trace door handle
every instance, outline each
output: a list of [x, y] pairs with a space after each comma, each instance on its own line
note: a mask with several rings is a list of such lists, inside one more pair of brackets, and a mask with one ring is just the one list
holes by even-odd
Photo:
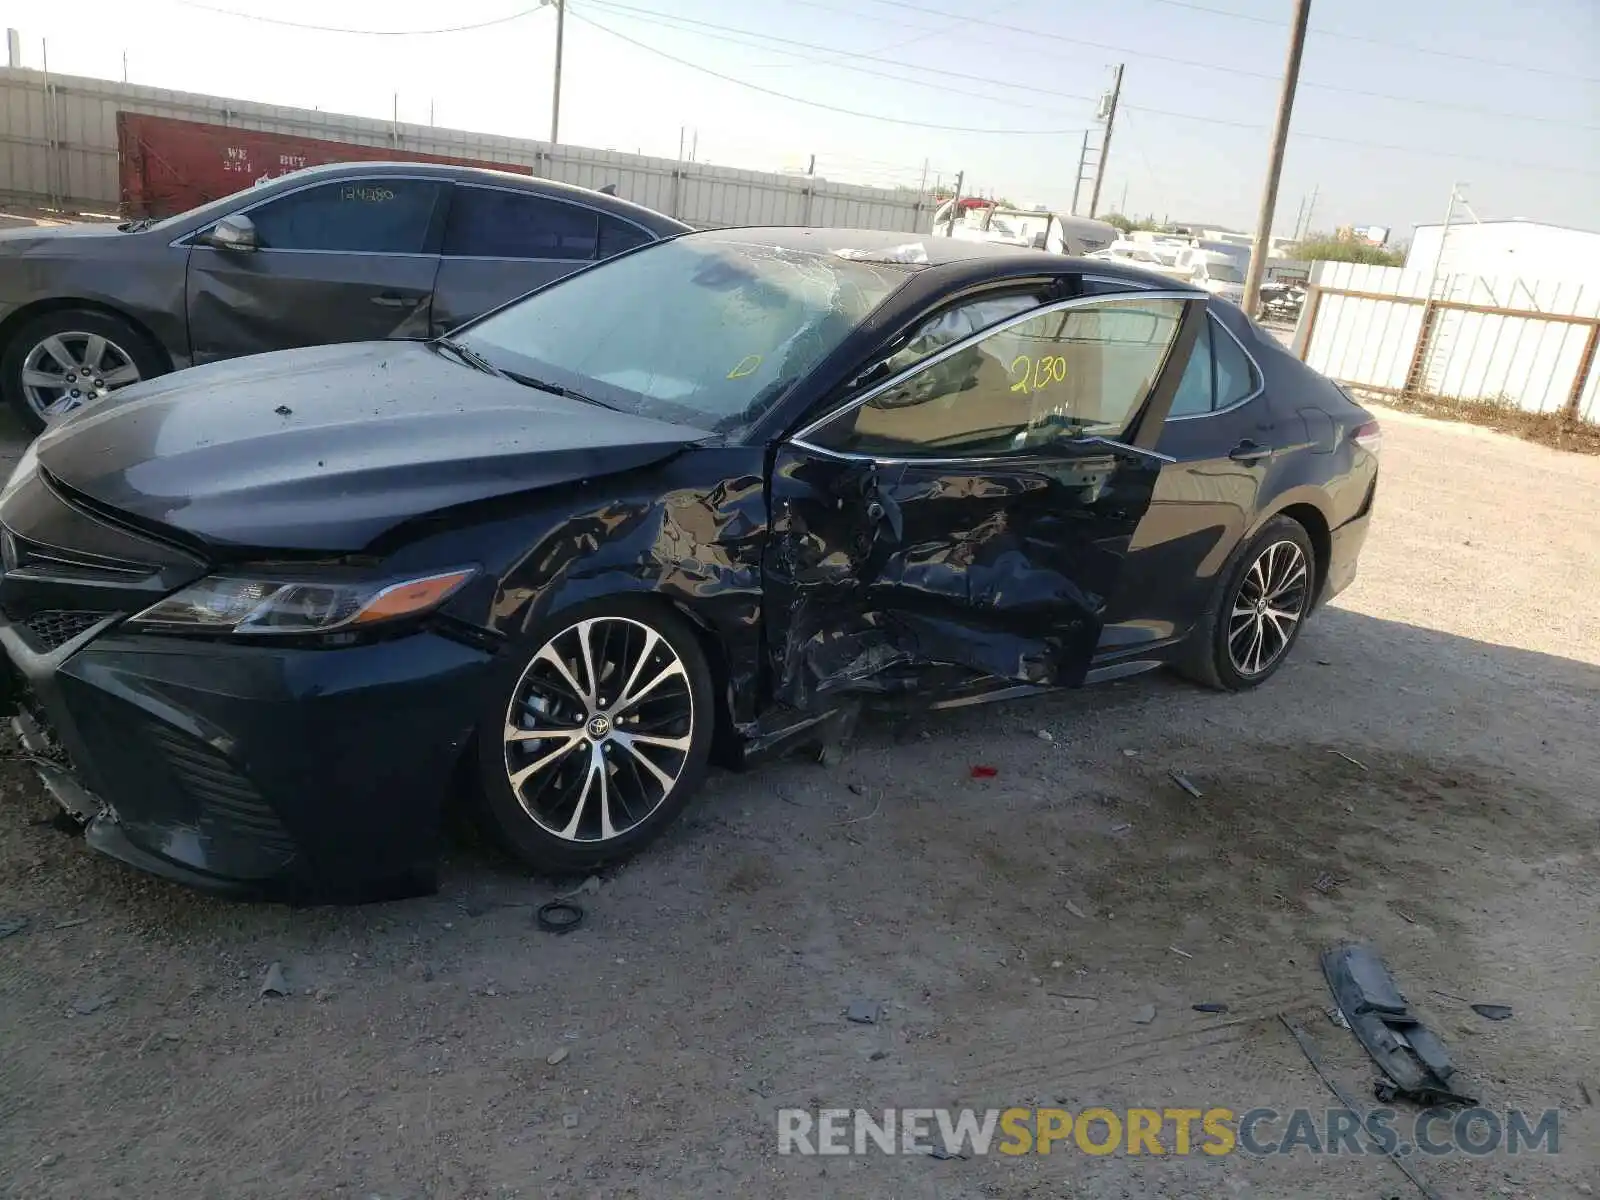
[[385, 292], [370, 298], [373, 304], [384, 307], [398, 308], [415, 306], [416, 300], [405, 297], [393, 292]]
[[1260, 444], [1247, 438], [1240, 441], [1229, 453], [1229, 459], [1244, 463], [1252, 463], [1270, 456], [1273, 452], [1271, 448]]

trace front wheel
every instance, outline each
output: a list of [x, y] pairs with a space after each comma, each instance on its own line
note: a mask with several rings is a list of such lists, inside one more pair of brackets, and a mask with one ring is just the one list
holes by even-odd
[[498, 688], [479, 724], [478, 743], [484, 814], [489, 832], [528, 867], [554, 874], [580, 873], [629, 857], [675, 821], [704, 777], [715, 721], [711, 673], [693, 631], [680, 616], [661, 606], [625, 597], [580, 606], [547, 620], [518, 644], [519, 673]]
[[72, 309], [47, 312], [23, 324], [10, 340], [0, 361], [0, 388], [30, 433], [37, 433], [74, 410], [132, 384], [163, 373], [167, 366], [143, 334], [122, 318], [101, 311]]
[[1221, 581], [1210, 607], [1198, 623], [1178, 670], [1197, 681], [1222, 690], [1239, 691], [1260, 685], [1283, 665], [1314, 602], [1316, 575], [1314, 549], [1305, 528], [1293, 519], [1281, 516], [1270, 519], [1237, 555]]

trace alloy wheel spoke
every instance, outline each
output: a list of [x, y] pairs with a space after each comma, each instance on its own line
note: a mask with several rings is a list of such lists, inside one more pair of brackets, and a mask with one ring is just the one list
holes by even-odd
[[1275, 608], [1269, 605], [1265, 611], [1267, 616], [1271, 617], [1274, 621], [1286, 621], [1292, 623], [1299, 621], [1299, 612]]
[[674, 657], [671, 663], [663, 669], [638, 691], [620, 697], [613, 707], [613, 715], [619, 715], [631, 709], [663, 683], [673, 677], [687, 678], [686, 672], [681, 662]]
[[24, 368], [21, 377], [21, 381], [24, 386], [46, 388], [53, 390], [64, 390], [66, 385], [62, 375], [31, 368]]
[[[673, 787], [674, 777], [669, 775], [647, 756], [638, 749], [638, 743], [651, 744], [660, 744], [664, 739], [648, 739], [631, 735], [615, 735], [615, 741], [625, 749], [637, 763], [645, 767], [654, 777], [665, 791]], [[682, 739], [686, 744], [688, 739]]]
[[581, 729], [525, 729], [507, 724], [504, 736], [507, 742], [516, 743], [537, 740], [549, 740], [568, 739], [574, 741], [582, 739], [585, 735], [585, 731]]
[[625, 705], [632, 704], [633, 690], [640, 676], [650, 659], [660, 638], [654, 629], [647, 629], [644, 644], [631, 671], [619, 692], [616, 702], [619, 713]]
[[106, 339], [99, 335], [90, 335], [86, 341], [84, 350], [80, 361], [89, 371], [97, 373], [103, 361], [107, 344]]
[[583, 694], [592, 709], [599, 707], [599, 683], [590, 635], [596, 622], [592, 619], [579, 623], [577, 633], [588, 690]]
[[584, 782], [569, 823], [562, 832], [562, 836], [569, 839], [575, 839], [597, 777], [601, 773], [600, 754], [598, 747], [593, 747], [590, 751], [589, 764], [585, 772]]
[[554, 668], [571, 691], [574, 697], [586, 703], [592, 710], [594, 706], [594, 698], [578, 682], [564, 660], [556, 650], [553, 640], [542, 647], [535, 657], [535, 661], [546, 663]]
[[40, 342], [40, 348], [59, 364], [65, 373], [75, 371], [81, 364], [66, 346], [59, 336], [53, 335]]
[[552, 766], [565, 759], [570, 751], [577, 745], [580, 737], [570, 737], [566, 744], [526, 765], [510, 775], [509, 780], [514, 791], [520, 791], [521, 786], [527, 779], [545, 768]]
[[101, 373], [98, 377], [103, 385], [108, 388], [116, 388], [139, 382], [141, 376], [138, 368], [130, 363]]

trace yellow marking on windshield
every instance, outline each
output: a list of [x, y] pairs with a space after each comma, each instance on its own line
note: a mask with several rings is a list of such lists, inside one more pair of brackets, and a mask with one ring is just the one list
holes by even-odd
[[756, 354], [751, 354], [742, 359], [728, 374], [726, 378], [731, 380], [746, 377], [758, 370], [762, 363], [763, 356]]

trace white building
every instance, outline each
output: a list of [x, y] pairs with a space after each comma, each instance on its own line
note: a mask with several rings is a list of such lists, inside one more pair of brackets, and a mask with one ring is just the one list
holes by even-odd
[[1523, 219], [1496, 219], [1474, 222], [1469, 219], [1450, 224], [1441, 258], [1440, 245], [1445, 228], [1442, 224], [1418, 225], [1415, 230], [1404, 268], [1432, 276], [1437, 258], [1439, 275], [1505, 276], [1526, 279], [1595, 278], [1600, 275], [1600, 233]]

